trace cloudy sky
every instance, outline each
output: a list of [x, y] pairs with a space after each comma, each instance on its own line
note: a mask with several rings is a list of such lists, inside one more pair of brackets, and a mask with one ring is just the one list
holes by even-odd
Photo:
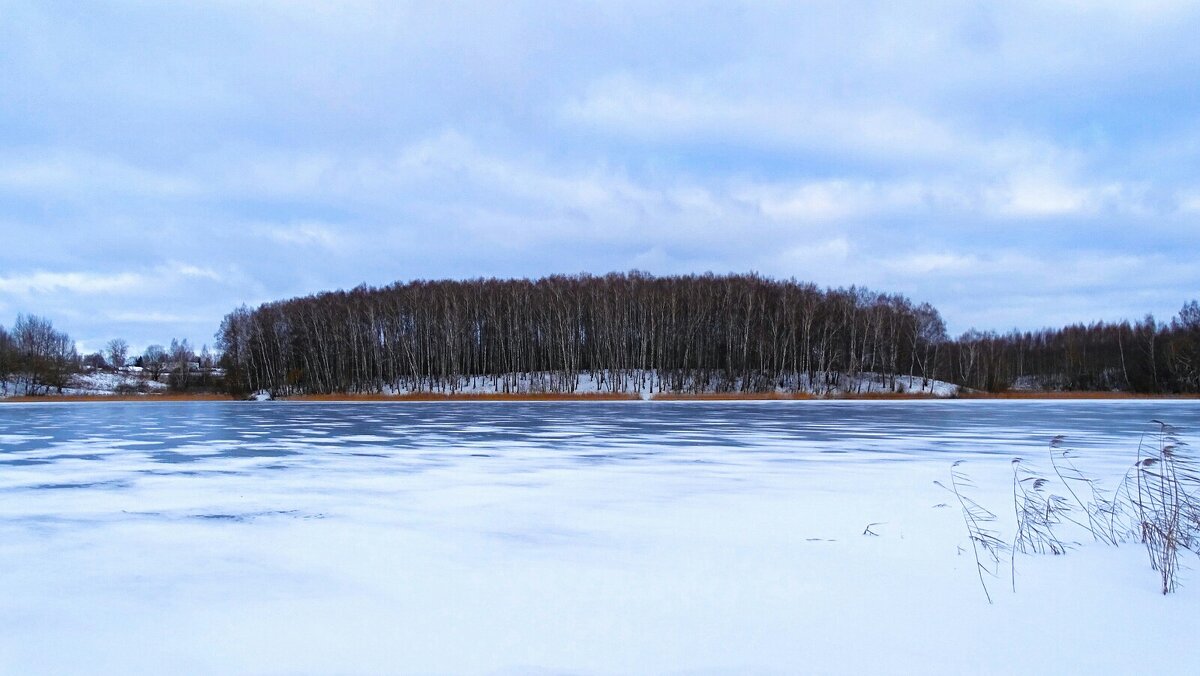
[[118, 335], [137, 346], [183, 337], [205, 344], [232, 307], [323, 290], [412, 279], [645, 270], [657, 274], [748, 271], [836, 286], [859, 284], [935, 303], [955, 334], [971, 327], [1001, 330], [1145, 315], [1169, 319], [1200, 285], [1200, 5], [1166, 0], [955, 2], [537, 2], [408, 4], [397, 2], [0, 2], [0, 324], [22, 311], [47, 316], [89, 350]]

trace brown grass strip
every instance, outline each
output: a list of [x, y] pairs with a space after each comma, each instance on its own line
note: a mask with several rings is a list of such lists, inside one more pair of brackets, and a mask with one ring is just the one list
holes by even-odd
[[1195, 399], [1200, 398], [1199, 394], [1146, 394], [1123, 392], [1101, 391], [1063, 391], [1059, 392], [1002, 392], [998, 393], [964, 392], [959, 394], [957, 398], [966, 399], [1000, 399], [1059, 400], [1082, 399], [1090, 400], [1123, 399]]
[[852, 393], [833, 395], [830, 399], [847, 400], [906, 400], [929, 399], [946, 399], [950, 397], [936, 395], [928, 392], [901, 393], [899, 392], [869, 392], [867, 393]]
[[712, 393], [659, 393], [652, 396], [652, 400], [663, 401], [748, 401], [771, 400], [809, 400], [818, 398], [813, 395], [804, 393], [752, 392], [716, 392]]

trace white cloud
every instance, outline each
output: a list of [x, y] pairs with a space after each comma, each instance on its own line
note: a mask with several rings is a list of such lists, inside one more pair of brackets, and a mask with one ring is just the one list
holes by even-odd
[[188, 315], [177, 313], [165, 312], [149, 309], [134, 311], [118, 311], [105, 313], [106, 318], [114, 322], [138, 324], [170, 324], [197, 323], [206, 321], [208, 317], [201, 315]]
[[210, 268], [174, 261], [136, 272], [98, 273], [82, 271], [55, 272], [40, 270], [27, 273], [0, 277], [0, 294], [21, 295], [75, 294], [84, 296], [133, 294], [149, 288], [160, 289], [164, 287], [188, 284], [192, 280], [206, 280], [219, 283], [226, 282], [226, 276]]
[[1084, 184], [1068, 179], [1053, 170], [1035, 168], [1014, 171], [1002, 182], [984, 189], [984, 199], [987, 207], [998, 215], [1018, 218], [1091, 215], [1104, 211], [1115, 211], [1138, 215], [1145, 215], [1164, 210], [1154, 208], [1146, 202], [1143, 187], [1116, 182]]
[[1011, 216], [1064, 216], [1075, 215], [1094, 211], [1096, 207], [1093, 193], [1086, 189], [1068, 185], [1052, 177], [1040, 176], [1019, 175], [1012, 177], [1005, 185], [987, 190], [987, 195], [990, 206], [1000, 214]]
[[339, 249], [346, 243], [346, 235], [338, 233], [331, 226], [317, 222], [305, 221], [286, 225], [270, 226], [258, 226], [256, 229], [269, 239], [281, 244], [305, 247], [313, 246], [331, 251]]
[[185, 278], [204, 279], [219, 282], [223, 281], [224, 277], [218, 272], [210, 268], [190, 264], [177, 261], [172, 261], [164, 266], [160, 266], [156, 271], [160, 276], [169, 277], [176, 276]]
[[897, 257], [886, 262], [887, 267], [899, 275], [938, 275], [962, 273], [970, 270], [980, 264], [977, 256], [955, 253], [916, 253]]
[[38, 271], [32, 273], [0, 277], [0, 293], [25, 295], [64, 292], [84, 295], [105, 294], [131, 291], [145, 284], [145, 276], [132, 273], [102, 274], [85, 272], [54, 272]]
[[820, 0], [723, 8], [635, 3], [430, 7], [371, 1], [342, 12], [335, 3], [220, 4], [202, 9], [126, 4], [81, 22], [51, 6], [20, 7], [0, 49], [7, 98], [17, 102], [0, 128], [0, 304], [96, 326], [116, 307], [137, 307], [170, 324], [204, 302], [209, 332], [234, 305], [334, 287], [415, 277], [646, 268], [669, 272], [751, 269], [830, 284], [861, 283], [947, 304], [946, 314], [1020, 305], [1016, 299], [1054, 297], [1083, 317], [1124, 285], [1151, 299], [1188, 295], [1199, 283], [1187, 267], [1200, 254], [1192, 222], [1200, 209], [1200, 139], [1188, 76], [1200, 61], [1194, 38], [1199, 7], [1182, 2], [1014, 2], [1001, 5], [922, 3], [859, 5]]
[[652, 141], [683, 140], [751, 143], [769, 147], [785, 147], [859, 154], [888, 158], [929, 159], [977, 152], [970, 139], [942, 121], [893, 101], [840, 100], [829, 96], [790, 98], [761, 92], [747, 93], [725, 90], [719, 83], [651, 84], [629, 75], [605, 78], [591, 85], [583, 95], [566, 103], [560, 112], [565, 122], [589, 126]]
[[936, 179], [925, 182], [911, 179], [901, 179], [892, 181], [858, 180], [846, 178], [769, 184], [745, 182], [730, 189], [734, 199], [747, 203], [769, 218], [779, 220], [805, 222], [826, 222], [928, 209], [940, 203], [944, 207], [962, 206], [968, 198]]
[[11, 153], [0, 155], [0, 191], [74, 197], [93, 197], [99, 194], [109, 195], [175, 197], [197, 195], [201, 187], [191, 179], [168, 172], [156, 171], [132, 164], [116, 157], [96, 155], [60, 149], [35, 153]]
[[1186, 188], [1176, 192], [1174, 196], [1174, 200], [1176, 211], [1188, 215], [1200, 213], [1200, 188]]
[[842, 283], [842, 272], [846, 269], [854, 248], [848, 238], [843, 236], [824, 239], [815, 239], [797, 244], [792, 244], [774, 255], [767, 257], [764, 261], [763, 268], [771, 273], [784, 277], [795, 276], [806, 279], [814, 277], [828, 279], [832, 283]]

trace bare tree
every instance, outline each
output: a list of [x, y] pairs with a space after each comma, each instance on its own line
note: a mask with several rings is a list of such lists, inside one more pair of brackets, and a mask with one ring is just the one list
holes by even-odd
[[154, 381], [158, 381], [168, 361], [168, 354], [166, 350], [162, 345], [156, 344], [152, 344], [146, 348], [142, 356], [142, 365], [148, 378]]
[[187, 339], [179, 340], [172, 338], [168, 354], [171, 369], [169, 378], [171, 387], [177, 390], [187, 390], [190, 384], [190, 377], [194, 353]]
[[106, 351], [108, 355], [108, 363], [115, 369], [121, 369], [125, 367], [128, 356], [129, 345], [124, 339], [116, 338], [109, 341], [106, 346]]
[[9, 395], [10, 381], [17, 368], [18, 355], [15, 342], [9, 333], [4, 327], [0, 325], [0, 395]]
[[17, 371], [23, 373], [26, 379], [26, 389], [31, 393], [45, 393], [52, 389], [62, 390], [66, 386], [68, 378], [79, 369], [79, 360], [73, 341], [64, 333], [55, 330], [50, 320], [31, 315], [18, 315], [12, 333], [12, 339], [15, 345]]

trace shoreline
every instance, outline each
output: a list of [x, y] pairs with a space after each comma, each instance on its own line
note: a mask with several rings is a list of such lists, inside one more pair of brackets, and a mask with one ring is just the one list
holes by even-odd
[[[961, 393], [955, 396], [939, 396], [926, 393], [869, 393], [822, 396], [805, 393], [661, 393], [645, 399], [635, 393], [594, 393], [458, 393], [454, 394], [418, 393], [397, 395], [369, 394], [296, 395], [266, 401], [309, 403], [475, 403], [509, 402], [513, 403], [560, 402], [661, 402], [668, 403], [689, 402], [708, 403], [731, 402], [781, 402], [788, 401], [827, 402], [850, 401], [978, 401], [1001, 400], [1013, 401], [1128, 400], [1163, 401], [1200, 401], [1200, 394], [1145, 394], [1114, 392], [1041, 392]], [[128, 403], [255, 402], [227, 395], [209, 393], [175, 394], [111, 395], [58, 395], [20, 396], [0, 398], [0, 404], [61, 403]]]

